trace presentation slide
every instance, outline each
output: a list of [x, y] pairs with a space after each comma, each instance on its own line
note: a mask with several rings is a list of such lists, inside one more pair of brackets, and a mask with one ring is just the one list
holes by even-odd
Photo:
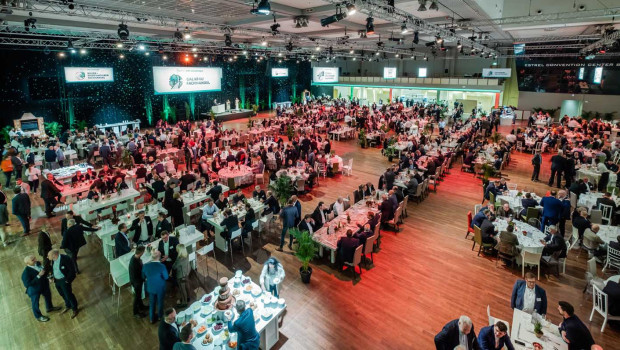
[[487, 78], [507, 78], [511, 77], [511, 69], [509, 68], [483, 68], [482, 75], [482, 77]]
[[222, 69], [209, 67], [153, 67], [154, 90], [156, 95], [163, 94], [169, 94], [214, 91], [221, 91]]
[[419, 68], [418, 71], [418, 76], [419, 78], [423, 78], [427, 77], [427, 68]]
[[383, 76], [384, 79], [395, 79], [397, 76], [397, 68], [393, 67], [384, 67], [384, 71]]
[[339, 78], [339, 68], [335, 67], [313, 67], [313, 83], [337, 83]]
[[593, 82], [595, 84], [600, 84], [602, 80], [603, 67], [596, 67], [594, 71], [594, 75]]
[[114, 82], [113, 72], [113, 68], [87, 67], [64, 67], [65, 77], [67, 83], [102, 82]]
[[272, 77], [288, 77], [288, 68], [272, 68]]

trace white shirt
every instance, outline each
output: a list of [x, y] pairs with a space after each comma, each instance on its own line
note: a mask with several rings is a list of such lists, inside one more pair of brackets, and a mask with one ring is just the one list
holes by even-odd
[[467, 350], [469, 350], [468, 344], [468, 340], [467, 335], [459, 331], [459, 341], [460, 345], [461, 345]]
[[535, 300], [536, 302], [535, 289], [533, 288], [531, 289], [526, 286], [524, 294], [524, 302], [522, 311], [529, 313], [532, 313], [534, 310]]
[[147, 225], [146, 220], [142, 220], [141, 224], [140, 225], [141, 231], [139, 239], [140, 241], [144, 241], [148, 240], [148, 229]]
[[334, 211], [336, 216], [340, 215], [343, 211], [344, 213], [344, 203], [335, 202], [333, 208]]
[[38, 179], [41, 173], [41, 172], [38, 168], [34, 167], [30, 168], [28, 168], [25, 173], [28, 177], [28, 181], [33, 181]]

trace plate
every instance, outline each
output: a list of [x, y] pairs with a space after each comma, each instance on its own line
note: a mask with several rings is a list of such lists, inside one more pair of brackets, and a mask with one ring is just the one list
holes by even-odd
[[261, 313], [261, 317], [266, 320], [270, 319], [273, 315], [273, 312], [271, 310], [267, 309], [263, 309]]

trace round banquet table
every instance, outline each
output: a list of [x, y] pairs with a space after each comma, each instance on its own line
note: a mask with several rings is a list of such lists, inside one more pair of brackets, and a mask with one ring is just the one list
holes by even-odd
[[229, 178], [233, 178], [235, 186], [238, 186], [248, 184], [252, 184], [254, 181], [254, 173], [252, 172], [252, 168], [244, 165], [239, 165], [239, 169], [237, 169], [237, 166], [234, 166], [232, 170], [229, 167], [221, 169], [218, 173], [221, 183], [227, 183]]

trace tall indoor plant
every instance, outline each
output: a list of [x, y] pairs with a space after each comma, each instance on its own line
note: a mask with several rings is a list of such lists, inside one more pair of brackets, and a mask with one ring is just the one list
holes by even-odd
[[311, 273], [312, 275], [312, 269], [309, 265], [310, 260], [314, 257], [318, 250], [317, 243], [312, 239], [312, 235], [306, 230], [302, 231], [296, 228], [290, 228], [289, 233], [296, 239], [295, 256], [298, 258], [302, 265], [299, 270], [302, 282], [307, 284], [310, 283]]
[[291, 178], [285, 175], [284, 176], [279, 177], [269, 185], [270, 190], [274, 193], [275, 196], [278, 200], [281, 206], [285, 206], [292, 194], [293, 189], [292, 187]]

